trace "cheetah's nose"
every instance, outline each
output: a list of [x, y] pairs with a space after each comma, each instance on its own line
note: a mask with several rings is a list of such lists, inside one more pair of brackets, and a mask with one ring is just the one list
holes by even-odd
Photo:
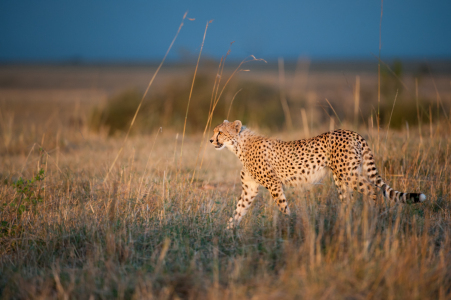
[[210, 143], [213, 143], [214, 140], [212, 139], [210, 139]]

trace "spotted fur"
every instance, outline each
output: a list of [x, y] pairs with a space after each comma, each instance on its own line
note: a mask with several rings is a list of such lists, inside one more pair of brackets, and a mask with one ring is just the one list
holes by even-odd
[[214, 133], [210, 141], [218, 151], [226, 147], [239, 158], [243, 165], [241, 173], [242, 191], [234, 217], [229, 220], [229, 229], [239, 223], [251, 205], [258, 192], [259, 185], [263, 186], [269, 190], [280, 211], [286, 214], [291, 214], [283, 190], [283, 185], [301, 185], [308, 186], [320, 182], [327, 173], [327, 169], [332, 170], [334, 181], [339, 191], [339, 197], [342, 201], [351, 196], [353, 189], [376, 201], [376, 187], [380, 188], [387, 199], [402, 203], [416, 203], [426, 201], [426, 196], [421, 193], [404, 193], [396, 191], [383, 181], [376, 168], [373, 155], [365, 139], [357, 133], [347, 130], [337, 130], [324, 133], [313, 138], [286, 142], [261, 136], [242, 126], [241, 121], [230, 122], [226, 120], [214, 129]]

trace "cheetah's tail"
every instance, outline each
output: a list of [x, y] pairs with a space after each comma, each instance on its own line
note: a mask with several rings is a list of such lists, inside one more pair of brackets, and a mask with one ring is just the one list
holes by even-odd
[[392, 188], [382, 180], [380, 176], [379, 176], [378, 180], [376, 180], [380, 183], [375, 185], [381, 188], [383, 194], [386, 199], [392, 200], [396, 202], [412, 204], [410, 203], [417, 203], [425, 201], [427, 197], [422, 193], [405, 193], [397, 191]]
[[427, 197], [422, 193], [405, 193], [397, 191], [392, 188], [386, 183], [383, 180], [376, 169], [374, 160], [373, 155], [371, 151], [365, 141], [363, 142], [366, 144], [367, 150], [363, 154], [365, 171], [367, 171], [368, 179], [376, 186], [381, 189], [384, 196], [386, 198], [393, 201], [403, 203], [417, 203], [425, 201]]

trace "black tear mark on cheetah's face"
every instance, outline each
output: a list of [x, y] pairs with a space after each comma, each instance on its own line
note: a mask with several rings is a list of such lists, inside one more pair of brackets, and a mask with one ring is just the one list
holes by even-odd
[[230, 122], [225, 119], [223, 123], [214, 128], [214, 133], [210, 140], [216, 150], [221, 150], [226, 147], [230, 150], [232, 150], [234, 146], [237, 142], [238, 137], [242, 127], [242, 123], [238, 120], [234, 122]]

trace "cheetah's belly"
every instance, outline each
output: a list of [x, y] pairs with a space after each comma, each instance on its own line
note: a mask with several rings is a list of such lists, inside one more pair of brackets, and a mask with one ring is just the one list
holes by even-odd
[[322, 180], [324, 179], [328, 172], [328, 168], [326, 167], [322, 167], [311, 173], [308, 175], [295, 176], [284, 178], [283, 179], [283, 184], [293, 186], [299, 186], [303, 189], [309, 189], [313, 187], [314, 185], [321, 184]]

